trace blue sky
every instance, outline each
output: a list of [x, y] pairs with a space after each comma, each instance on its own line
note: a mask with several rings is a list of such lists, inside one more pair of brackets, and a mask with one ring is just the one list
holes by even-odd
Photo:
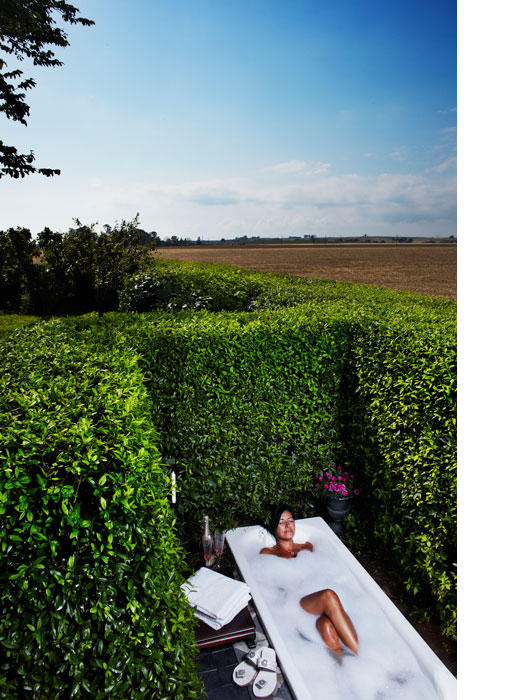
[[25, 60], [23, 69], [37, 79], [37, 87], [28, 94], [31, 113], [27, 127], [2, 120], [2, 139], [24, 151], [34, 149], [39, 167], [61, 167], [62, 176], [49, 179], [36, 175], [20, 180], [0, 180], [0, 228], [22, 225], [36, 233], [45, 226], [66, 231], [76, 217], [87, 223], [111, 224], [139, 213], [141, 226], [164, 237], [232, 238], [243, 235], [456, 235], [456, 4], [445, 0], [325, 2], [289, 0], [75, 0], [83, 15], [97, 22], [93, 28], [69, 28], [70, 46], [60, 53], [65, 67], [35, 70]]

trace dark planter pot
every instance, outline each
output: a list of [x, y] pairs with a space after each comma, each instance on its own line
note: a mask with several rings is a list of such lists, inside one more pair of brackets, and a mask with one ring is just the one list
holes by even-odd
[[342, 498], [337, 498], [336, 496], [328, 495], [327, 498], [327, 511], [330, 521], [329, 525], [338, 537], [345, 535], [345, 529], [344, 520], [350, 512], [350, 500], [348, 497]]

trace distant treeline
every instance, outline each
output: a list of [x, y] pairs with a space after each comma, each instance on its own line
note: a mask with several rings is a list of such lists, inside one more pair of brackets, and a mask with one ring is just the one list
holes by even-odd
[[224, 245], [228, 246], [245, 245], [286, 244], [304, 244], [313, 243], [317, 244], [356, 243], [439, 243], [456, 244], [457, 240], [454, 236], [444, 237], [375, 236], [329, 237], [321, 237], [313, 235], [262, 238], [258, 236], [242, 236], [231, 239], [204, 240], [200, 237], [196, 240], [186, 239], [175, 236], [163, 240], [155, 233], [145, 234], [151, 237], [156, 247], [186, 246], [201, 245]]

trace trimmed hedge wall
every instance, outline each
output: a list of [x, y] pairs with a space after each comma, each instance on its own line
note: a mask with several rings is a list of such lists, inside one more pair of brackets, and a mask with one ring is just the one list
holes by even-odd
[[199, 696], [201, 686], [194, 669], [195, 644], [193, 637], [194, 618], [180, 590], [185, 564], [174, 530], [174, 516], [167, 501], [166, 475], [163, 471], [150, 412], [151, 407], [135, 355], [118, 333], [111, 344], [95, 322], [88, 333], [53, 322], [19, 331], [3, 341], [0, 363], [0, 433], [1, 437], [0, 506], [1, 575], [0, 636], [0, 695], [4, 698], [165, 698], [185, 700]]
[[201, 517], [206, 511], [214, 522], [229, 527], [242, 522], [264, 521], [273, 502], [288, 498], [306, 514], [314, 507], [315, 498], [311, 492], [313, 472], [330, 464], [339, 446], [336, 415], [341, 367], [345, 356], [346, 336], [337, 334], [334, 321], [323, 314], [304, 313], [299, 308], [271, 314], [190, 314], [178, 319], [158, 316], [150, 324], [145, 316], [136, 328], [138, 350], [143, 356], [148, 385], [155, 408], [154, 417], [161, 440], [160, 450], [179, 475], [180, 497], [178, 515], [186, 532], [197, 536]]
[[[187, 520], [187, 531], [203, 510], [244, 523], [265, 518], [269, 504], [280, 497], [301, 506], [300, 514], [308, 514], [317, 506], [311, 487], [312, 474], [337, 459], [362, 475], [363, 491], [349, 520], [350, 541], [386, 555], [424, 617], [436, 611], [446, 634], [456, 633], [456, 302], [385, 289], [240, 270], [218, 265], [172, 262], [158, 270], [159, 290], [170, 280], [174, 293], [183, 289], [184, 306], [214, 309], [219, 298], [227, 309], [242, 308], [255, 313], [210, 316], [205, 313], [184, 317], [158, 317], [151, 341], [147, 334], [141, 351], [151, 377], [149, 385], [157, 410], [156, 420], [163, 442], [161, 450], [182, 475], [180, 515]], [[151, 307], [165, 308], [154, 293]]]
[[[265, 521], [271, 503], [283, 499], [295, 504], [301, 517], [318, 513], [319, 503], [313, 489], [313, 474], [339, 459], [361, 478], [361, 495], [354, 503], [347, 534], [351, 543], [389, 557], [408, 593], [426, 616], [436, 613], [449, 637], [456, 635], [456, 472], [455, 467], [456, 303], [370, 287], [255, 273], [217, 266], [173, 264], [158, 273], [174, 282], [166, 312], [72, 319], [25, 329], [3, 342], [1, 432], [6, 438], [2, 458], [10, 470], [1, 472], [3, 576], [8, 582], [2, 600], [0, 640], [9, 660], [0, 670], [0, 689], [9, 699], [31, 693], [34, 697], [105, 696], [192, 698], [199, 692], [194, 669], [193, 618], [178, 588], [187, 571], [173, 526], [182, 538], [197, 540], [204, 511], [225, 526]], [[167, 502], [166, 471], [173, 467], [178, 474], [177, 522]], [[146, 298], [140, 286], [123, 298], [141, 305]]]
[[395, 323], [366, 323], [353, 330], [347, 367], [349, 373], [347, 414], [344, 418], [347, 435], [342, 435], [350, 459], [361, 465], [367, 487], [359, 502], [356, 525], [363, 541], [385, 552], [422, 616], [428, 620], [434, 610], [438, 614], [444, 634], [456, 638], [456, 572], [457, 520], [456, 485], [456, 345], [452, 322], [415, 323], [402, 319]]
[[128, 279], [120, 296], [120, 310], [129, 312], [164, 311], [177, 311], [185, 309], [220, 311], [254, 311], [295, 306], [309, 302], [317, 303], [337, 301], [354, 306], [359, 314], [367, 308], [374, 308], [377, 313], [393, 313], [398, 309], [404, 317], [412, 308], [416, 314], [422, 308], [424, 315], [430, 310], [446, 315], [455, 316], [457, 303], [445, 299], [372, 286], [248, 270], [232, 266], [196, 262], [159, 260], [155, 269], [134, 275]]

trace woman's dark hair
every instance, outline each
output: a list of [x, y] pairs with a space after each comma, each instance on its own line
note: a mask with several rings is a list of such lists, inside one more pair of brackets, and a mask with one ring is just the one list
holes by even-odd
[[276, 539], [276, 531], [278, 527], [281, 516], [284, 511], [289, 511], [293, 516], [293, 511], [292, 507], [286, 504], [277, 504], [272, 509], [268, 523], [267, 528]]

